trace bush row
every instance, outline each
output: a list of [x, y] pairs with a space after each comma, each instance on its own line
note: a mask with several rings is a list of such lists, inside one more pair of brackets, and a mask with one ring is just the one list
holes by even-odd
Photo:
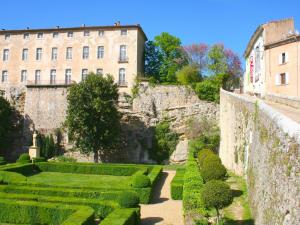
[[185, 169], [183, 168], [179, 168], [176, 170], [176, 174], [173, 179], [171, 183], [171, 195], [172, 199], [177, 200], [182, 200], [183, 188], [184, 183], [184, 179]]
[[204, 184], [199, 169], [196, 159], [194, 157], [194, 152], [190, 150], [188, 157], [187, 163], [186, 164], [186, 168], [184, 176], [183, 197], [183, 206], [185, 215], [190, 214], [196, 213], [203, 212], [204, 208], [201, 199], [201, 191]]
[[5, 157], [0, 156], [0, 165], [5, 165], [6, 163], [6, 162], [4, 158]]
[[66, 197], [48, 196], [39, 195], [33, 194], [11, 194], [0, 192], [0, 199], [7, 199], [22, 200], [31, 201], [44, 202], [61, 203], [71, 205], [83, 205], [88, 206], [94, 209], [97, 216], [101, 218], [104, 218], [115, 209], [119, 208], [119, 204], [117, 202], [113, 201], [107, 201], [90, 199]]
[[137, 172], [140, 168], [132, 166], [122, 165], [117, 165], [95, 164], [87, 164], [69, 163], [65, 163], [43, 162], [39, 162], [41, 163], [36, 163], [37, 166], [41, 171], [46, 172], [53, 172], [70, 173], [91, 174], [104, 175], [125, 176], [130, 176]]
[[92, 225], [94, 222], [94, 211], [92, 208], [85, 206], [70, 206], [59, 204], [50, 203], [46, 203], [27, 201], [14, 201], [10, 199], [0, 199], [0, 223], [27, 224], [47, 224], [60, 225], [58, 224], [67, 225]]
[[100, 223], [100, 225], [138, 225], [140, 222], [140, 212], [138, 208], [136, 209], [118, 209], [113, 212]]

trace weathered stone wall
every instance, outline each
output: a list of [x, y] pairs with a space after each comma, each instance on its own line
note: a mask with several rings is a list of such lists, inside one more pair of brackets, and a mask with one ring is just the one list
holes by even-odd
[[274, 110], [269, 106], [257, 99], [221, 91], [220, 108], [221, 145], [219, 154], [225, 166], [239, 174], [246, 176], [248, 186], [250, 203], [255, 221], [256, 225], [291, 225], [300, 224], [300, 157], [300, 125]]

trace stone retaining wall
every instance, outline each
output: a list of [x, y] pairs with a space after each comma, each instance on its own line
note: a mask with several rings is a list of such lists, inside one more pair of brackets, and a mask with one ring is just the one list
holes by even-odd
[[267, 94], [265, 97], [265, 99], [273, 102], [282, 104], [293, 107], [293, 108], [300, 109], [300, 99], [299, 97], [285, 96], [287, 95], [277, 94]]
[[229, 169], [241, 175], [246, 175], [248, 188], [250, 204], [256, 225], [291, 225], [300, 224], [300, 164], [300, 125], [275, 110], [261, 101], [254, 98], [231, 93], [221, 90], [220, 110], [221, 144], [219, 153], [223, 163]]

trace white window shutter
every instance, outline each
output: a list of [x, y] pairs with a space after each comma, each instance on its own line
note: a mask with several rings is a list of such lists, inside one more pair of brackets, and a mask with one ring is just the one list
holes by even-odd
[[285, 54], [286, 54], [286, 62], [289, 62], [289, 59], [287, 51]]
[[282, 63], [282, 54], [279, 54], [278, 61], [279, 65], [283, 64]]
[[277, 74], [275, 76], [275, 85], [280, 85], [280, 76], [281, 75]]
[[286, 84], [289, 84], [289, 73], [286, 73]]

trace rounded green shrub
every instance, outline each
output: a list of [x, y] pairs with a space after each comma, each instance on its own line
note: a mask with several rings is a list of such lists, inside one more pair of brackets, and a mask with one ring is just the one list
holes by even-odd
[[144, 175], [137, 175], [133, 176], [132, 186], [135, 188], [145, 188], [150, 186], [151, 184], [151, 182], [148, 176]]
[[208, 208], [214, 208], [217, 210], [221, 209], [231, 204], [233, 200], [233, 195], [229, 185], [222, 181], [218, 180], [214, 180], [207, 182], [203, 187], [201, 195], [202, 201], [205, 207]]
[[204, 150], [200, 150], [198, 153], [198, 163], [200, 167], [201, 167], [203, 163], [207, 156], [216, 154], [211, 150], [209, 149], [202, 149]]
[[28, 153], [22, 153], [19, 157], [17, 161], [19, 163], [30, 163], [31, 162], [30, 157]]
[[221, 160], [219, 156], [215, 154], [210, 154], [212, 155], [207, 155], [207, 156], [204, 160], [202, 164], [202, 166], [205, 166], [206, 164], [214, 162], [222, 164]]
[[226, 176], [227, 172], [226, 169], [223, 164], [222, 164], [218, 161], [208, 161], [204, 163], [200, 171], [201, 171], [201, 175], [204, 181], [207, 182], [211, 180], [223, 180]]
[[139, 203], [139, 198], [136, 193], [130, 192], [122, 192], [118, 199], [119, 205], [123, 208], [134, 208], [138, 207]]

